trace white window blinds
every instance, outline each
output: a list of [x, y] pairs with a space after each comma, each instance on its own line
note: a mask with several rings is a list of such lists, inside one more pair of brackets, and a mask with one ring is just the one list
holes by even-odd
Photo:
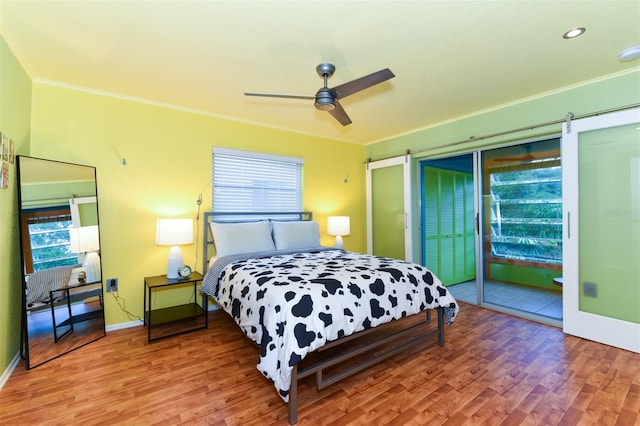
[[220, 148], [213, 148], [213, 179], [212, 188], [213, 210], [219, 212], [293, 212], [302, 210], [303, 159], [297, 158], [271, 155]]

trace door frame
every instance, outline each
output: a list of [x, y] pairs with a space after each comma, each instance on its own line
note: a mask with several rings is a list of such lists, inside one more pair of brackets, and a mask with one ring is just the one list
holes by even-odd
[[484, 254], [483, 249], [484, 245], [483, 238], [482, 225], [484, 222], [482, 191], [483, 180], [482, 161], [482, 150], [478, 149], [473, 152], [473, 168], [474, 190], [475, 238], [476, 274], [476, 301], [479, 306], [484, 306], [484, 286], [485, 274], [483, 266], [484, 262]]

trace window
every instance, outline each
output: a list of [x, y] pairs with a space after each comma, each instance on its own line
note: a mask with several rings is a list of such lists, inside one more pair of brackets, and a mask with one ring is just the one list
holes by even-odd
[[219, 148], [213, 148], [213, 181], [212, 188], [213, 210], [217, 212], [296, 212], [302, 210], [303, 159]]
[[550, 157], [537, 159], [519, 163], [504, 164], [496, 163], [489, 165], [489, 175], [490, 231], [491, 255], [493, 259], [509, 259], [518, 261], [553, 264], [562, 264], [562, 213], [561, 170], [560, 159], [555, 154]]
[[71, 252], [69, 230], [72, 226], [72, 220], [69, 207], [35, 209], [23, 214], [22, 224], [24, 237], [23, 244], [25, 255], [25, 273], [29, 274], [37, 271], [65, 265], [74, 265], [78, 263], [77, 255]]

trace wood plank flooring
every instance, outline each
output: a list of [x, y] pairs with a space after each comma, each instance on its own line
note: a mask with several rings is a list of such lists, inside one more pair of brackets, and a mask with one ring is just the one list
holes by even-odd
[[[299, 424], [304, 425], [626, 425], [640, 425], [640, 355], [563, 334], [560, 329], [461, 303], [461, 311], [454, 325], [446, 327], [446, 343], [443, 349], [434, 344], [403, 353], [318, 392], [311, 377], [299, 384]], [[112, 425], [287, 425], [287, 408], [269, 381], [256, 370], [258, 350], [222, 311], [210, 313], [209, 329], [186, 334], [147, 344], [145, 327], [137, 327], [108, 333], [106, 337], [30, 371], [19, 365], [0, 392], [0, 425]]]
[[[29, 349], [31, 366], [36, 366], [63, 353], [70, 351], [89, 342], [96, 340], [104, 336], [104, 321], [102, 315], [92, 319], [74, 324], [74, 331], [61, 338], [58, 342], [54, 343], [52, 314], [49, 306], [42, 309], [31, 311], [27, 316], [27, 321], [29, 333]], [[102, 309], [98, 301], [86, 303], [82, 302], [74, 303], [72, 307], [74, 316]], [[59, 323], [68, 317], [66, 305], [62, 304], [56, 308], [56, 321]], [[58, 336], [69, 328], [68, 326], [58, 329]]]

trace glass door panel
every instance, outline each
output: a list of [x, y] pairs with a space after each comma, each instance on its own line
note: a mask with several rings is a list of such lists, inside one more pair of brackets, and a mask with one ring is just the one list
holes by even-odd
[[367, 252], [375, 255], [411, 261], [413, 256], [412, 249], [411, 226], [410, 155], [367, 163], [366, 176], [367, 230]]
[[373, 232], [372, 236], [373, 244], [373, 254], [381, 256], [399, 259], [404, 259], [404, 207], [403, 192], [397, 190], [402, 184], [402, 166], [389, 167], [372, 170], [372, 180], [373, 196], [372, 200], [373, 216]]
[[562, 319], [562, 288], [554, 283], [554, 279], [562, 276], [562, 199], [560, 145], [559, 138], [485, 151], [482, 153], [483, 245], [482, 263], [484, 277], [483, 288], [483, 302], [558, 320]]

